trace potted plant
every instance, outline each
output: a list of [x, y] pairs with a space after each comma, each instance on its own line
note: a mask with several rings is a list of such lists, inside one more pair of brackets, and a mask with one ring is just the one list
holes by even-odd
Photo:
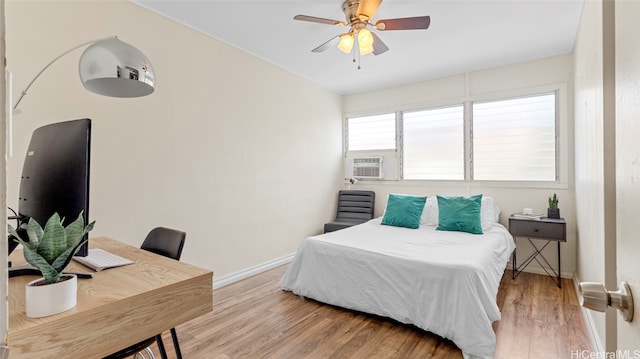
[[23, 247], [24, 259], [39, 270], [44, 277], [30, 282], [26, 286], [25, 304], [27, 316], [33, 318], [56, 314], [72, 308], [77, 304], [77, 277], [72, 274], [64, 274], [63, 270], [68, 266], [75, 254], [86, 241], [83, 236], [93, 229], [95, 221], [85, 226], [82, 211], [76, 220], [65, 228], [59, 215], [56, 213], [51, 216], [43, 229], [39, 223], [32, 218], [28, 222], [26, 230], [28, 238], [21, 238], [17, 231], [9, 224], [8, 228], [9, 232]]
[[559, 201], [557, 197], [556, 193], [554, 193], [553, 196], [548, 198], [548, 210], [547, 217], [549, 218], [556, 219], [560, 219], [560, 211], [558, 207], [558, 203]]

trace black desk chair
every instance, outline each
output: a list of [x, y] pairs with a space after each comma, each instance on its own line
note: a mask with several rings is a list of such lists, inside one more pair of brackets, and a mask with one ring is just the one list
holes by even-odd
[[[180, 259], [186, 237], [186, 233], [181, 231], [162, 227], [158, 227], [151, 230], [143, 242], [140, 248], [176, 260]], [[153, 354], [149, 346], [156, 342], [162, 359], [167, 359], [167, 356], [161, 333], [155, 336], [135, 344], [108, 356], [102, 359], [121, 359], [133, 356], [135, 357], [145, 352], [153, 359]], [[175, 328], [171, 328], [171, 334], [176, 354], [178, 359], [182, 359], [182, 356]]]
[[349, 190], [340, 190], [338, 196], [338, 204], [336, 217], [334, 221], [324, 225], [324, 233], [331, 232], [359, 224], [367, 221], [373, 219], [375, 200], [375, 192], [371, 191]]

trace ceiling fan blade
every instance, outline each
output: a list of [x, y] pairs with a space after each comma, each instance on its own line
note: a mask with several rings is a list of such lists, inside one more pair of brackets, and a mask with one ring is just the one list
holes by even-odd
[[338, 35], [334, 37], [321, 45], [313, 49], [312, 52], [322, 52], [326, 50], [326, 49], [335, 45], [338, 43], [339, 43], [341, 35]]
[[373, 54], [375, 55], [379, 55], [389, 50], [389, 49], [386, 45], [376, 34], [372, 32], [371, 34], [374, 40], [373, 43]]
[[377, 11], [381, 4], [382, 0], [360, 0], [357, 11], [356, 12], [356, 16], [364, 15], [368, 17], [368, 19], [372, 19]]
[[294, 15], [294, 20], [306, 21], [310, 22], [326, 24], [330, 25], [334, 25], [345, 26], [346, 24], [345, 22], [336, 20], [329, 19], [310, 16], [304, 15], [296, 15], [295, 17]]
[[376, 29], [383, 31], [392, 30], [406, 30], [423, 29], [427, 29], [430, 25], [430, 16], [422, 16], [420, 17], [414, 17], [378, 20], [375, 25]]

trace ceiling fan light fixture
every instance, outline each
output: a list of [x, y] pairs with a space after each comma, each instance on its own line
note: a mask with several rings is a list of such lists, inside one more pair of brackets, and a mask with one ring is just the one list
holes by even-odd
[[[337, 35], [321, 45], [311, 50], [313, 53], [321, 52], [337, 44], [340, 51], [349, 54], [353, 51], [353, 62], [359, 62], [361, 56], [371, 53], [377, 56], [387, 52], [389, 48], [375, 32], [379, 31], [398, 30], [425, 30], [429, 28], [430, 22], [430, 16], [420, 16], [396, 18], [383, 19], [373, 23], [372, 20], [383, 0], [343, 0], [342, 8], [346, 21], [341, 21], [305, 15], [294, 15], [294, 20], [306, 21], [316, 23], [349, 27], [346, 33]], [[377, 31], [371, 33], [369, 27]]]
[[374, 50], [372, 45], [370, 46], [360, 46], [359, 49], [360, 55], [363, 56], [372, 53]]
[[373, 44], [373, 38], [371, 32], [365, 28], [363, 28], [358, 31], [358, 42], [361, 48], [367, 48], [372, 46]]
[[353, 47], [354, 43], [354, 39], [352, 34], [345, 34], [341, 36], [341, 38], [338, 47], [342, 52], [346, 53], [350, 53]]

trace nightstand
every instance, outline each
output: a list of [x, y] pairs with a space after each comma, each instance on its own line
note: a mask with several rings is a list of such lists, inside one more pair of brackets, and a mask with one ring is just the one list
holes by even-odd
[[[534, 260], [538, 263], [559, 288], [562, 287], [560, 274], [561, 268], [560, 242], [566, 242], [566, 223], [564, 219], [553, 219], [544, 217], [540, 219], [532, 219], [518, 218], [511, 215], [509, 218], [509, 232], [515, 237], [526, 237], [528, 241], [535, 250], [520, 266], [517, 266], [516, 259], [516, 249], [512, 255], [512, 279], [514, 279]], [[558, 268], [557, 273], [554, 269], [543, 255], [542, 250], [552, 242], [557, 242], [558, 264]], [[546, 241], [542, 247], [538, 248], [531, 239], [542, 240]], [[555, 279], [547, 269], [548, 268], [555, 275]], [[546, 267], [538, 258], [539, 256], [546, 265]]]

